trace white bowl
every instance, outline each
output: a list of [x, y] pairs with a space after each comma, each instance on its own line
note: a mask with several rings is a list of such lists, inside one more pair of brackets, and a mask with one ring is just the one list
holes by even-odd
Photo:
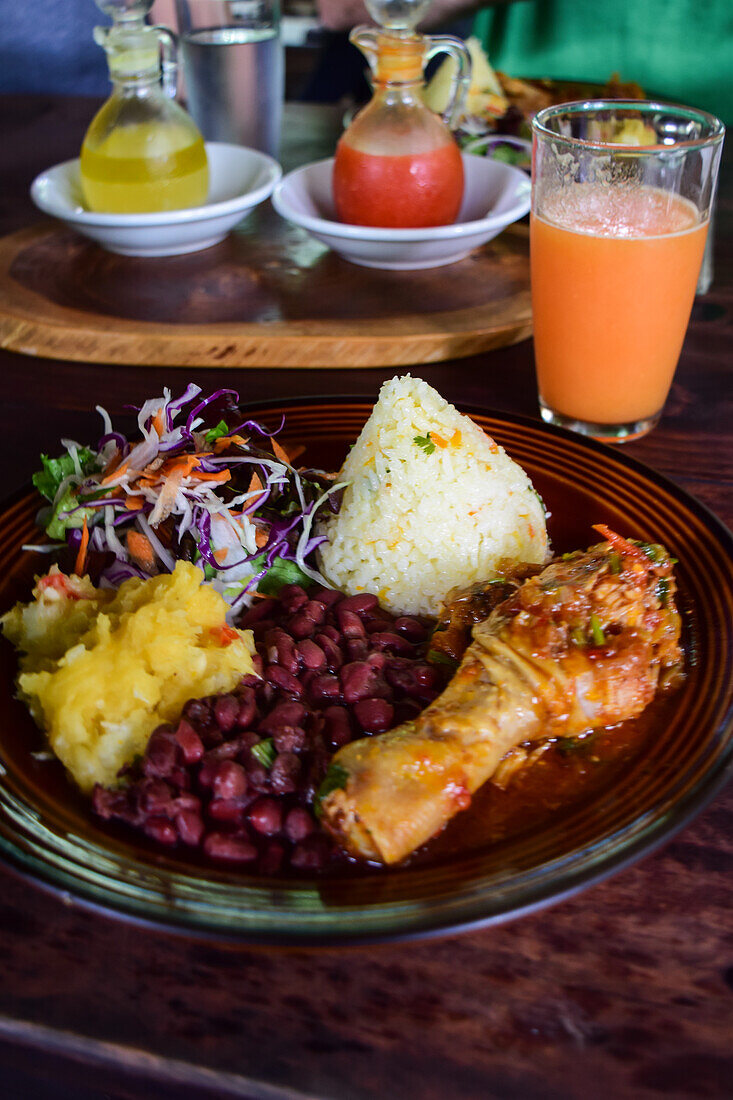
[[450, 225], [418, 229], [373, 228], [342, 223], [336, 220], [332, 192], [333, 159], [316, 162], [289, 173], [274, 190], [272, 201], [277, 211], [287, 220], [303, 228], [351, 262], [368, 267], [398, 270], [424, 269], [456, 262], [500, 233], [506, 226], [524, 216], [530, 209], [530, 181], [524, 172], [511, 166], [485, 158], [464, 154], [465, 190], [463, 202], [456, 222]]
[[106, 214], [90, 212], [84, 208], [80, 180], [80, 159], [67, 161], [40, 174], [31, 185], [31, 197], [38, 207], [46, 213], [61, 220], [108, 250], [126, 255], [153, 257], [176, 255], [205, 249], [221, 241], [249, 210], [269, 197], [282, 174], [280, 166], [274, 159], [260, 152], [234, 144], [206, 143], [210, 178], [208, 200], [203, 206], [146, 214]]

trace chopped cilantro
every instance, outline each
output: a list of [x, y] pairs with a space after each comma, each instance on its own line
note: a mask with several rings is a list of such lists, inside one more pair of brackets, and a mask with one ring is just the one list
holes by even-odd
[[444, 665], [454, 670], [458, 668], [459, 662], [455, 659], [450, 657], [446, 654], [434, 649], [430, 649], [427, 655], [427, 659], [430, 663]]
[[229, 431], [227, 423], [222, 419], [217, 425], [208, 431], [205, 436], [205, 443], [208, 445], [212, 444], [216, 439], [227, 435]]
[[655, 564], [662, 562], [664, 559], [664, 552], [661, 546], [657, 544], [641, 542], [637, 544], [639, 549]]
[[600, 621], [595, 613], [592, 613], [590, 617], [590, 625], [593, 641], [595, 645], [599, 646], [604, 644], [606, 639]]
[[436, 447], [435, 443], [432, 441], [430, 431], [424, 436], [415, 436], [413, 442], [429, 456], [435, 451]]
[[272, 766], [277, 755], [272, 738], [266, 738], [253, 746], [251, 752], [258, 762], [268, 769]]
[[609, 555], [609, 572], [614, 575], [618, 575], [621, 571], [622, 563], [620, 554], [614, 552]]
[[655, 594], [662, 608], [666, 608], [668, 604], [669, 590], [669, 582], [666, 577], [662, 577], [658, 581], [655, 588]]
[[313, 806], [316, 816], [321, 816], [322, 808], [322, 802], [335, 790], [345, 788], [348, 782], [349, 774], [347, 770], [340, 764], [332, 763], [329, 767], [315, 797]]

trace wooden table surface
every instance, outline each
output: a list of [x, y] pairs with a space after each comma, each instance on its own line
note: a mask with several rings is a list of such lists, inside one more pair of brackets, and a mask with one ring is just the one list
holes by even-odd
[[[59, 900], [0, 865], [0, 1092], [4, 1098], [268, 1098], [467, 1100], [604, 1097], [724, 1097], [733, 1094], [733, 791], [728, 789], [666, 847], [600, 885], [538, 914], [493, 929], [417, 943], [342, 950], [293, 951], [225, 947], [136, 927]], [[42, 449], [55, 450], [59, 435], [94, 439], [97, 402], [119, 416], [124, 406], [191, 379], [206, 387], [235, 384], [244, 400], [329, 393], [374, 396], [389, 370], [240, 372], [95, 367], [0, 354], [3, 400], [0, 410], [7, 492], [27, 482]], [[732, 524], [731, 373], [733, 362], [733, 157], [727, 156], [723, 171], [715, 241], [715, 279], [710, 293], [697, 300], [666, 414], [656, 432], [627, 451], [696, 495], [726, 523]], [[90, 101], [0, 96], [1, 177], [0, 232], [8, 233], [37, 219], [26, 191], [36, 171], [75, 154], [92, 112]], [[484, 356], [414, 370], [451, 400], [537, 416], [531, 340]], [[287, 166], [327, 151], [336, 134], [334, 113], [303, 108], [289, 114]]]

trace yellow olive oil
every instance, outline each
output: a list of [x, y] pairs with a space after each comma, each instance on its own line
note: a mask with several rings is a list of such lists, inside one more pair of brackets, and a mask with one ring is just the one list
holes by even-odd
[[209, 182], [208, 163], [203, 141], [197, 129], [187, 118], [162, 121], [146, 120], [108, 127], [103, 108], [90, 127], [81, 150], [81, 180], [84, 199], [90, 211], [110, 213], [150, 213], [198, 206], [206, 201]]

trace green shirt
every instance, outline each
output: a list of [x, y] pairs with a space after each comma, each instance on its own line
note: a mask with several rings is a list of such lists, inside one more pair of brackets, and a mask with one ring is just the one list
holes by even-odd
[[523, 0], [485, 9], [476, 18], [475, 32], [487, 50], [491, 65], [513, 76], [604, 82], [616, 71], [622, 80], [639, 82], [649, 99], [656, 96], [706, 110], [733, 125], [733, 0]]

